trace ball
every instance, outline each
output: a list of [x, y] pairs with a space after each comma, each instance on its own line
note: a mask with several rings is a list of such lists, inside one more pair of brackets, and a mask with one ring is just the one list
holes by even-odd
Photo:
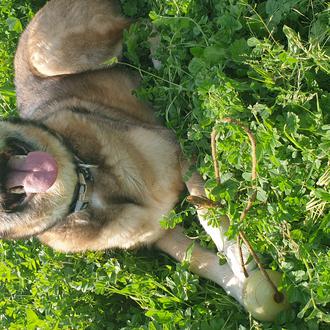
[[[276, 296], [273, 288], [262, 273], [258, 269], [249, 275], [245, 284], [243, 291], [243, 302], [247, 311], [256, 319], [262, 321], [274, 321], [277, 315], [282, 311], [289, 309], [290, 306], [286, 297], [282, 292], [279, 296]], [[281, 280], [282, 274], [276, 271], [270, 270], [266, 270], [270, 278], [275, 285], [278, 286]]]

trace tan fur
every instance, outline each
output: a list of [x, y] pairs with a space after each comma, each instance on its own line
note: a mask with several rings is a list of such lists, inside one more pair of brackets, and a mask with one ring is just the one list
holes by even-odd
[[[99, 69], [103, 62], [113, 56], [120, 56], [122, 31], [128, 24], [128, 20], [120, 16], [117, 3], [113, 1], [52, 0], [37, 13], [20, 40], [15, 60], [17, 95], [22, 117], [41, 123], [61, 137], [73, 150], [55, 146], [58, 142], [54, 136], [43, 129], [30, 124], [4, 124], [8, 135], [15, 135], [19, 131], [21, 137], [35, 145], [37, 149], [50, 152], [59, 165], [59, 175], [55, 184], [45, 193], [36, 194], [30, 203], [35, 205], [35, 212], [26, 209], [10, 216], [20, 217], [22, 225], [5, 229], [3, 236], [7, 238], [25, 237], [35, 235], [43, 242], [61, 251], [75, 251], [98, 250], [116, 247], [127, 248], [153, 243], [165, 233], [158, 223], [174, 206], [183, 187], [180, 164], [180, 151], [171, 133], [157, 124], [151, 109], [136, 99], [132, 94], [138, 83], [138, 79], [134, 74], [121, 67]], [[91, 200], [88, 209], [70, 214], [68, 209], [77, 183], [77, 175], [73, 170], [75, 155], [87, 163], [97, 165], [92, 171], [94, 181], [90, 193], [98, 197]], [[39, 199], [54, 206], [51, 217], [41, 203], [35, 203]], [[42, 229], [37, 218], [43, 218]], [[59, 151], [65, 149], [69, 155]]]

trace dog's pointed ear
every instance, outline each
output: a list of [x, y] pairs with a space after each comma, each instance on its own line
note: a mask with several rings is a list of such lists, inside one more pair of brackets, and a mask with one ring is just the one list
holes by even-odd
[[[114, 57], [120, 58], [122, 54], [122, 42], [123, 30], [129, 27], [131, 23], [130, 19], [125, 18], [107, 1], [95, 0], [92, 6], [79, 1], [73, 5], [63, 0], [48, 2], [43, 9], [39, 12], [31, 23], [26, 34], [29, 66], [35, 75], [46, 77], [78, 73], [83, 71], [99, 69], [110, 59]], [[63, 20], [63, 17], [70, 17], [70, 19]]]

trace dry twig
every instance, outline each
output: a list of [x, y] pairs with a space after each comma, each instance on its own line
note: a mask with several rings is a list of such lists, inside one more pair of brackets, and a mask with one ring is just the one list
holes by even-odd
[[218, 184], [221, 184], [221, 180], [219, 166], [217, 158], [216, 142], [217, 140], [217, 133], [214, 127], [211, 134], [211, 143], [212, 157], [213, 161], [214, 169], [216, 180]]
[[221, 205], [219, 202], [215, 202], [211, 200], [206, 197], [202, 196], [197, 196], [189, 195], [186, 200], [190, 203], [194, 205], [198, 208], [208, 208], [221, 207]]

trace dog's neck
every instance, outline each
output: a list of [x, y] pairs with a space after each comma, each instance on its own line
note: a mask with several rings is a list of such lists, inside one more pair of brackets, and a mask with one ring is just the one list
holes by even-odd
[[[89, 206], [89, 202], [90, 198], [93, 188], [93, 176], [91, 172], [91, 168], [97, 168], [97, 165], [89, 164], [85, 163], [81, 158], [77, 156], [73, 150], [71, 150], [73, 157], [75, 161], [77, 172], [76, 170], [78, 180], [73, 196], [71, 204], [70, 203], [69, 214], [70, 214], [84, 210]], [[64, 139], [61, 135], [56, 132], [52, 131], [53, 134], [64, 144]]]

